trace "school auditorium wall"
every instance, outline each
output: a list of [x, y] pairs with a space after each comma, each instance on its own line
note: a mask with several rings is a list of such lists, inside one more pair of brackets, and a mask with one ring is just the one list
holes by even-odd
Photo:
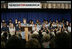
[[2, 12], [1, 15], [1, 20], [4, 19], [5, 19], [5, 20], [7, 23], [9, 19], [12, 19], [13, 23], [16, 18], [22, 22], [23, 18], [27, 19], [27, 23], [28, 22], [31, 20], [35, 21], [33, 22], [35, 23], [37, 19], [42, 23], [43, 22], [43, 18], [44, 19], [49, 21], [51, 18], [51, 21], [58, 19], [60, 21], [63, 19], [65, 19], [69, 21], [70, 23], [71, 21], [71, 17], [70, 13], [62, 13], [64, 14], [60, 13], [55, 13], [43, 12]]

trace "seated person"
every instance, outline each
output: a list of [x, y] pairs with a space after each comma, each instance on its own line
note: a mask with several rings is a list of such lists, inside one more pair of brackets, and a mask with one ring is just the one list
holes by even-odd
[[46, 24], [46, 20], [44, 19], [42, 24]]
[[46, 19], [45, 26], [48, 27], [50, 26], [50, 22], [49, 24], [47, 20]]
[[36, 20], [36, 24], [39, 25], [40, 25], [40, 24], [39, 20]]
[[21, 23], [22, 22], [18, 21], [18, 26], [16, 26], [16, 34], [20, 34], [21, 30]]
[[2, 20], [1, 25], [1, 29], [2, 27], [2, 26], [5, 22], [5, 20]]
[[54, 22], [53, 21], [52, 26], [53, 28], [57, 27], [56, 23]]
[[19, 20], [15, 19], [14, 25], [17, 26], [18, 22], [18, 21]]
[[30, 25], [32, 22], [32, 20], [30, 20], [29, 23]]
[[27, 24], [26, 19], [23, 18], [23, 23], [21, 23], [21, 26], [26, 26]]
[[32, 21], [30, 25], [31, 26], [33, 27], [34, 26], [34, 22]]
[[12, 23], [12, 19], [9, 19], [9, 22], [6, 24], [9, 25], [9, 23]]
[[12, 22], [11, 24], [10, 22], [9, 27], [9, 31], [11, 36], [14, 35], [15, 35], [15, 27]]
[[68, 27], [68, 32], [71, 32], [71, 22]]
[[7, 32], [5, 31], [9, 32], [9, 28], [8, 28], [6, 23], [3, 23], [2, 26], [1, 31], [3, 32]]
[[56, 24], [58, 24], [58, 20], [56, 20]]
[[59, 24], [57, 24], [58, 29], [59, 27], [63, 27], [60, 21]]
[[44, 23], [41, 28], [41, 31], [42, 29], [44, 33], [46, 29], [45, 24]]
[[37, 25], [36, 23], [32, 29], [34, 31], [39, 31], [37, 27]]
[[67, 21], [66, 20], [65, 27], [67, 28], [69, 26], [69, 22]]

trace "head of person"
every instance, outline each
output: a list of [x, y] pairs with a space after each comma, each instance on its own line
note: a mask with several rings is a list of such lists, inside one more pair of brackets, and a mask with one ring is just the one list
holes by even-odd
[[15, 19], [15, 23], [19, 22], [17, 21], [19, 20]]
[[13, 36], [9, 38], [6, 44], [6, 48], [22, 48], [22, 42], [21, 41], [17, 36], [13, 35]]
[[56, 23], [58, 23], [58, 20], [56, 20]]
[[44, 27], [45, 27], [45, 24], [41, 25]]
[[48, 24], [48, 23], [47, 19], [45, 23]]
[[31, 23], [32, 24], [34, 24], [33, 20]]
[[12, 19], [9, 19], [9, 23], [13, 22], [12, 21]]
[[2, 22], [3, 23], [6, 21], [3, 19]]
[[43, 22], [46, 23], [46, 20], [44, 18]]
[[71, 22], [70, 25], [71, 27]]
[[26, 19], [23, 19], [23, 23], [26, 24]]
[[18, 24], [22, 23], [20, 22], [22, 21], [18, 21]]
[[10, 23], [9, 26], [10, 28], [14, 28], [14, 24], [12, 23]]
[[1, 41], [1, 48], [5, 48], [5, 42], [3, 41]]
[[31, 19], [29, 23], [30, 23], [31, 25], [32, 21]]
[[54, 20], [53, 23], [54, 24], [55, 24]]
[[18, 21], [18, 26], [21, 26], [21, 21]]
[[36, 21], [37, 22], [39, 22], [38, 18]]
[[3, 23], [2, 26], [5, 27], [8, 25], [5, 23]]
[[55, 38], [55, 44], [56, 48], [70, 48], [70, 42], [71, 44], [70, 39], [72, 37], [67, 36], [69, 35], [64, 32], [57, 34]]
[[29, 40], [27, 44], [26, 43], [26, 48], [41, 48], [41, 46], [38, 40], [33, 38], [34, 39]]
[[70, 22], [66, 21], [66, 25], [70, 24], [68, 23]]

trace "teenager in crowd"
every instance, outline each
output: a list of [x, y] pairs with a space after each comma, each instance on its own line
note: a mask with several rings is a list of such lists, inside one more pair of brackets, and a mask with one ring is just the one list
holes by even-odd
[[19, 20], [15, 19], [14, 25], [17, 26], [18, 22], [18, 21]]
[[38, 25], [40, 25], [40, 23], [38, 19], [36, 21], [37, 26]]
[[27, 24], [26, 19], [23, 18], [23, 23], [21, 23], [21, 26], [26, 26]]
[[9, 23], [12, 23], [12, 19], [9, 19], [9, 22], [7, 23], [9, 26]]
[[68, 27], [68, 32], [71, 32], [71, 22]]
[[4, 32], [9, 32], [9, 28], [8, 28], [6, 23], [2, 23], [2, 26], [1, 31]]
[[16, 27], [16, 34], [21, 34], [21, 23], [22, 22], [18, 21], [18, 25]]
[[1, 25], [1, 29], [2, 27], [5, 22], [5, 20], [2, 20]]
[[9, 31], [11, 36], [14, 35], [15, 35], [15, 31], [16, 31], [15, 27], [13, 23], [10, 23], [9, 26]]

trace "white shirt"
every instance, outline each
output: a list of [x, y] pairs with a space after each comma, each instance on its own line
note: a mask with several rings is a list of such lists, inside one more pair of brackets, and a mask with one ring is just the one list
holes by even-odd
[[9, 26], [9, 31], [11, 35], [14, 35], [15, 33], [15, 26], [14, 28], [10, 28]]
[[68, 26], [68, 31], [71, 32], [71, 28], [72, 27]]
[[33, 34], [38, 34], [38, 32], [36, 31], [34, 31]]

